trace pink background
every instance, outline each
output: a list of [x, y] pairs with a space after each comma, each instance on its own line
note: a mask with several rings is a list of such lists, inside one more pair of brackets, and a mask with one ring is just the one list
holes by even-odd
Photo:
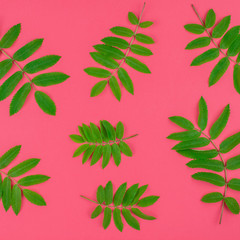
[[[129, 27], [127, 16], [129, 10], [139, 15], [143, 5], [143, 0], [103, 0], [99, 1], [59, 0], [42, 1], [34, 0], [1, 0], [0, 31], [1, 37], [11, 26], [22, 22], [22, 33], [12, 48], [6, 51], [10, 54], [29, 41], [42, 36], [45, 40], [42, 47], [30, 60], [48, 54], [58, 54], [63, 57], [51, 71], [63, 71], [71, 76], [66, 83], [42, 89], [53, 98], [57, 105], [57, 116], [53, 117], [43, 114], [36, 104], [32, 93], [22, 110], [13, 117], [9, 117], [9, 106], [12, 96], [0, 104], [1, 119], [0, 130], [0, 154], [18, 144], [23, 145], [21, 153], [11, 166], [27, 158], [36, 157], [42, 159], [38, 167], [31, 171], [31, 174], [45, 174], [53, 177], [48, 182], [31, 188], [44, 196], [48, 207], [37, 207], [24, 199], [22, 210], [17, 218], [10, 209], [6, 214], [1, 205], [0, 210], [1, 239], [19, 239], [30, 240], [47, 239], [69, 240], [81, 239], [85, 240], [98, 239], [110, 240], [183, 239], [238, 239], [240, 232], [240, 216], [231, 214], [228, 210], [224, 211], [222, 226], [218, 224], [221, 204], [204, 204], [199, 200], [203, 195], [211, 191], [222, 191], [223, 189], [206, 183], [195, 181], [190, 177], [195, 171], [185, 167], [187, 159], [170, 150], [175, 143], [165, 138], [168, 134], [181, 129], [170, 123], [168, 117], [172, 115], [183, 115], [196, 123], [197, 115], [197, 104], [201, 94], [207, 100], [210, 114], [209, 120], [210, 126], [226, 104], [230, 103], [231, 114], [228, 126], [216, 143], [239, 130], [240, 98], [232, 86], [232, 65], [226, 74], [214, 87], [208, 88], [208, 77], [216, 61], [197, 67], [190, 67], [191, 60], [203, 50], [186, 51], [184, 46], [196, 36], [185, 31], [182, 25], [199, 22], [189, 4], [194, 3], [202, 17], [211, 7], [216, 11], [217, 19], [232, 14], [232, 26], [240, 23], [239, 0], [166, 1], [152, 0], [147, 1], [143, 19], [155, 22], [151, 28], [141, 31], [155, 38], [156, 44], [149, 46], [155, 55], [148, 57], [139, 57], [152, 71], [151, 76], [129, 70], [134, 83], [135, 95], [130, 95], [122, 88], [122, 101], [117, 103], [108, 88], [100, 97], [89, 98], [90, 90], [98, 80], [85, 74], [83, 68], [97, 66], [88, 53], [93, 50], [92, 46], [99, 43], [102, 38], [110, 35], [109, 28], [118, 25]], [[102, 228], [102, 216], [94, 220], [90, 219], [90, 215], [94, 208], [94, 204], [80, 198], [80, 193], [94, 199], [98, 184], [104, 184], [111, 179], [115, 189], [126, 180], [129, 186], [135, 183], [149, 184], [146, 195], [154, 194], [162, 196], [158, 202], [145, 210], [147, 214], [152, 214], [159, 219], [155, 221], [140, 220], [141, 232], [136, 231], [125, 224], [124, 230], [121, 234], [112, 223], [107, 231]], [[97, 123], [103, 118], [114, 124], [121, 120], [126, 127], [126, 137], [138, 132], [139, 136], [128, 141], [134, 152], [133, 158], [123, 157], [122, 162], [118, 168], [112, 163], [103, 171], [99, 163], [91, 168], [89, 162], [85, 165], [81, 165], [81, 157], [73, 159], [72, 155], [78, 144], [72, 142], [67, 135], [77, 133], [77, 124], [93, 122]], [[228, 193], [240, 200], [239, 192], [229, 191]], [[227, 157], [239, 154], [239, 147]], [[239, 176], [239, 171], [230, 172], [230, 176]]]

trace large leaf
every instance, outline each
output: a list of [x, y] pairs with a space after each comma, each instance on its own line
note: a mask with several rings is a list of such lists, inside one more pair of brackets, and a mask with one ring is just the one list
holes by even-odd
[[154, 40], [149, 36], [139, 33], [138, 32], [135, 36], [136, 40], [142, 43], [149, 44], [153, 44], [154, 42]]
[[99, 161], [102, 156], [102, 152], [103, 154], [102, 150], [103, 146], [99, 145], [100, 146], [97, 146], [92, 156], [91, 162], [90, 164], [91, 166], [95, 164]]
[[213, 9], [210, 9], [207, 14], [206, 16], [205, 23], [206, 28], [210, 28], [214, 26], [213, 25], [215, 24], [216, 19], [216, 15]]
[[0, 62], [0, 79], [1, 79], [8, 73], [11, 68], [13, 64], [12, 60], [11, 59], [7, 59]]
[[44, 39], [36, 39], [28, 43], [14, 53], [13, 58], [14, 59], [17, 61], [23, 61], [30, 57], [32, 55], [41, 47], [43, 40]]
[[30, 186], [43, 183], [44, 182], [51, 178], [45, 175], [41, 175], [39, 174], [37, 175], [32, 175], [21, 178], [18, 182], [20, 185], [25, 186]]
[[19, 211], [20, 213], [21, 205], [21, 190], [17, 184], [15, 184], [12, 189], [12, 193], [11, 200], [12, 208], [15, 214], [18, 215]]
[[137, 17], [134, 13], [130, 12], [128, 14], [128, 18], [131, 24], [137, 25], [139, 22]]
[[138, 203], [136, 204], [140, 207], [147, 207], [153, 205], [159, 198], [159, 196], [150, 196], [140, 199]]
[[237, 63], [236, 65], [235, 63], [234, 68], [233, 78], [234, 82], [234, 86], [237, 92], [240, 94], [240, 67]]
[[136, 54], [144, 56], [148, 56], [153, 55], [153, 54], [150, 49], [144, 47], [136, 44], [132, 44], [131, 47], [131, 51]]
[[17, 145], [19, 146], [16, 146], [8, 150], [5, 154], [0, 157], [0, 169], [4, 169], [5, 168], [16, 158], [19, 153], [21, 149], [21, 145]]
[[116, 126], [116, 136], [118, 139], [122, 139], [124, 134], [124, 126], [122, 122], [120, 121], [119, 121]]
[[56, 106], [52, 99], [46, 94], [45, 93], [40, 91], [36, 91], [35, 94], [35, 99], [40, 108], [46, 113], [50, 115], [56, 115]]
[[102, 213], [103, 209], [99, 204], [92, 213], [91, 216], [92, 220], [93, 219], [100, 215]]
[[98, 52], [91, 52], [90, 54], [91, 56], [95, 61], [103, 66], [104, 66], [111, 69], [116, 69], [119, 65], [115, 60]]
[[221, 40], [220, 44], [220, 48], [225, 49], [229, 48], [230, 46], [237, 37], [238, 37], [240, 29], [240, 26], [235, 26], [233, 27], [229, 30], [227, 32]]
[[101, 93], [102, 93], [108, 83], [108, 81], [106, 80], [102, 80], [104, 81], [99, 81], [98, 83], [94, 85], [91, 91], [91, 92], [90, 96], [93, 97], [97, 96]]
[[240, 179], [234, 178], [232, 178], [228, 183], [228, 187], [234, 190], [240, 191]]
[[123, 225], [121, 217], [121, 213], [120, 209], [116, 208], [113, 210], [113, 217], [114, 223], [117, 228], [121, 233], [123, 229]]
[[40, 160], [41, 159], [37, 159], [33, 158], [31, 159], [29, 159], [24, 161], [12, 168], [8, 171], [8, 176], [13, 177], [17, 177], [22, 175], [30, 170], [36, 166], [37, 166]]
[[171, 149], [176, 150], [182, 150], [194, 148], [198, 148], [206, 146], [210, 143], [210, 140], [207, 139], [203, 137], [201, 138], [199, 138], [186, 141], [181, 142], [176, 145]]
[[11, 47], [18, 37], [20, 33], [21, 29], [21, 24], [18, 24], [14, 26], [9, 29], [7, 33], [3, 36], [0, 42], [0, 48], [7, 48]]
[[127, 185], [127, 183], [123, 183], [117, 190], [114, 197], [114, 205], [117, 206], [121, 205], [122, 202], [126, 191]]
[[106, 205], [108, 205], [112, 203], [113, 201], [113, 186], [111, 181], [110, 181], [106, 184], [105, 189], [105, 201]]
[[120, 150], [124, 155], [131, 157], [132, 156], [132, 152], [130, 148], [126, 143], [121, 141], [119, 144]]
[[59, 72], [50, 72], [52, 73], [47, 73], [41, 74], [33, 78], [32, 81], [35, 85], [40, 86], [44, 86], [42, 87], [49, 86], [59, 84], [63, 82], [67, 79], [69, 78], [69, 76], [63, 73]]
[[196, 180], [204, 181], [212, 184], [218, 186], [223, 186], [225, 185], [225, 181], [223, 177], [217, 174], [208, 172], [200, 172], [193, 174], [192, 177], [193, 178]]
[[218, 154], [217, 150], [214, 149], [210, 150], [195, 150], [190, 149], [186, 150], [178, 150], [177, 152], [183, 156], [194, 159], [207, 159], [216, 157]]
[[206, 102], [204, 98], [202, 97], [201, 96], [199, 103], [199, 109], [198, 124], [199, 128], [203, 131], [206, 128], [208, 120], [208, 110]]
[[200, 55], [198, 56], [192, 61], [191, 66], [198, 66], [211, 61], [215, 59], [219, 56], [219, 49], [215, 48], [211, 48]]
[[107, 38], [103, 38], [101, 41], [107, 45], [112, 46], [119, 47], [117, 48], [123, 49], [127, 49], [129, 45], [129, 44], [126, 40], [116, 37], [105, 37]]
[[183, 128], [188, 130], [192, 130], [194, 129], [194, 125], [187, 119], [183, 117], [179, 116], [171, 116], [173, 117], [169, 117], [169, 120], [173, 122], [179, 126]]
[[142, 212], [137, 208], [131, 208], [131, 210], [133, 213], [134, 214], [139, 217], [146, 220], [155, 220], [156, 218], [152, 216], [147, 215]]
[[140, 230], [140, 226], [138, 221], [132, 216], [130, 210], [123, 208], [122, 211], [123, 216], [126, 221], [128, 224], [128, 225], [137, 230]]
[[131, 205], [133, 205], [137, 204], [137, 203], [142, 195], [143, 195], [146, 190], [148, 186], [149, 185], [144, 185], [140, 187], [139, 187], [137, 192], [132, 202], [131, 201]]
[[171, 134], [166, 138], [179, 141], [185, 141], [195, 139], [199, 137], [200, 137], [201, 133], [196, 130], [188, 130], [190, 131], [179, 132]]
[[240, 143], [240, 132], [237, 133], [229, 137], [223, 141], [220, 145], [220, 152], [222, 153], [226, 153], [230, 151]]
[[240, 33], [235, 40], [233, 42], [228, 49], [227, 54], [229, 56], [236, 56], [240, 51]]
[[74, 151], [73, 157], [76, 157], [80, 155], [87, 150], [90, 146], [89, 144], [84, 144], [80, 146], [80, 148], [79, 146], [75, 152]]
[[134, 33], [131, 29], [124, 27], [117, 26], [112, 28], [111, 27], [110, 31], [115, 34], [121, 36], [128, 37], [132, 37]]
[[127, 56], [126, 59], [126, 61], [125, 61], [127, 65], [128, 65], [134, 69], [140, 72], [145, 73], [151, 73], [151, 72], [147, 66], [145, 64], [134, 58], [129, 56]]
[[113, 158], [116, 165], [117, 165], [118, 167], [121, 162], [121, 154], [119, 146], [115, 143], [111, 145], [111, 149]]
[[104, 212], [103, 227], [105, 229], [110, 225], [111, 219], [112, 211], [109, 207], [105, 207]]
[[185, 49], [191, 50], [192, 49], [201, 48], [209, 45], [211, 41], [212, 40], [208, 37], [201, 37], [199, 38], [198, 38], [194, 40], [189, 43], [188, 44]]
[[230, 64], [230, 62], [228, 58], [229, 57], [225, 57], [221, 59], [216, 65], [212, 71], [209, 78], [209, 86], [211, 86], [215, 84], [215, 83], [219, 81], [219, 80], [224, 74], [227, 70]]
[[212, 32], [212, 37], [215, 38], [219, 38], [223, 36], [223, 35], [227, 30], [229, 26], [231, 20], [231, 16], [227, 16], [223, 18], [214, 28]]
[[42, 196], [35, 192], [27, 189], [23, 189], [23, 193], [27, 200], [32, 203], [39, 206], [45, 206], [46, 204], [46, 203]]
[[57, 55], [49, 55], [45, 56], [30, 62], [23, 68], [23, 72], [24, 71], [31, 74], [36, 73], [38, 72], [49, 68], [56, 64], [60, 59], [61, 57]]
[[238, 155], [236, 156], [231, 158], [227, 160], [226, 167], [228, 170], [235, 170], [240, 168], [240, 155]]
[[203, 26], [199, 24], [188, 24], [184, 26], [185, 29], [190, 32], [196, 34], [202, 34], [205, 30]]
[[217, 192], [213, 192], [208, 194], [207, 194], [202, 197], [201, 201], [207, 203], [214, 203], [219, 202], [223, 200], [223, 196], [222, 193]]
[[118, 60], [123, 59], [125, 55], [120, 49], [110, 46], [102, 44], [98, 44], [98, 45], [93, 46], [97, 51], [111, 58], [118, 59]]
[[126, 70], [122, 68], [119, 68], [118, 72], [118, 76], [122, 84], [129, 93], [134, 94], [134, 90], [133, 83]]
[[121, 92], [119, 84], [116, 78], [117, 77], [112, 76], [109, 80], [109, 84], [112, 91], [117, 100], [120, 101], [121, 99]]
[[23, 75], [21, 71], [18, 71], [15, 73], [4, 82], [0, 87], [0, 101], [1, 101], [7, 98], [14, 90], [23, 77]]
[[133, 185], [129, 188], [127, 190], [124, 197], [122, 202], [122, 206], [129, 206], [132, 202], [138, 190], [138, 184], [135, 184]]
[[212, 160], [203, 159], [199, 160], [193, 160], [187, 163], [186, 165], [191, 168], [200, 168], [212, 170], [218, 172], [220, 172], [224, 170], [224, 166], [222, 162], [218, 160]]
[[111, 154], [111, 146], [108, 144], [107, 144], [103, 146], [103, 155], [102, 168], [105, 168], [108, 164], [110, 160]]
[[27, 97], [29, 94], [31, 90], [31, 84], [29, 83], [25, 83], [17, 92], [14, 96], [11, 102], [10, 107], [10, 114], [11, 116], [20, 111], [23, 106], [25, 102]]
[[11, 180], [7, 177], [5, 177], [2, 184], [2, 201], [5, 211], [8, 211], [9, 207], [10, 209], [11, 203]]
[[220, 116], [214, 123], [210, 129], [209, 134], [210, 132], [211, 139], [216, 139], [222, 132], [226, 126], [226, 124], [227, 124], [230, 113], [230, 108], [228, 104], [224, 109]]
[[224, 197], [224, 202], [225, 202], [229, 210], [234, 214], [239, 214], [239, 205], [238, 203], [234, 198], [230, 197], [226, 197], [225, 199]]
[[103, 186], [100, 185], [97, 190], [97, 200], [99, 204], [102, 204], [105, 200], [105, 191], [103, 187]]
[[111, 74], [111, 72], [107, 70], [100, 68], [92, 67], [90, 67], [83, 70], [88, 74], [88, 75], [100, 78], [106, 78], [110, 76]]

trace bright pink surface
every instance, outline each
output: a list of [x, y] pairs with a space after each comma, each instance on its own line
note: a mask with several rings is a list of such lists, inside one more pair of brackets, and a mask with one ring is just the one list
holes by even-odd
[[[59, 0], [44, 1], [30, 0], [19, 1], [15, 0], [1, 0], [0, 33], [1, 37], [11, 26], [22, 22], [22, 33], [12, 48], [6, 51], [11, 54], [22, 45], [35, 38], [45, 38], [43, 46], [31, 59], [48, 54], [58, 54], [62, 56], [61, 61], [51, 70], [65, 72], [71, 76], [67, 82], [44, 89], [57, 103], [57, 116], [52, 117], [42, 113], [35, 103], [32, 93], [22, 110], [13, 117], [9, 117], [10, 98], [0, 103], [1, 121], [0, 127], [1, 139], [0, 155], [14, 145], [22, 144], [21, 153], [14, 163], [32, 157], [38, 157], [42, 159], [38, 167], [30, 172], [34, 174], [41, 173], [52, 177], [50, 181], [31, 188], [44, 196], [47, 202], [47, 207], [38, 207], [24, 200], [21, 213], [16, 217], [10, 209], [7, 213], [0, 207], [1, 240], [21, 239], [72, 240], [78, 239], [131, 240], [161, 239], [168, 240], [182, 239], [186, 240], [211, 239], [238, 239], [240, 232], [240, 216], [234, 215], [225, 209], [222, 226], [218, 224], [221, 204], [204, 204], [199, 200], [203, 195], [211, 191], [222, 191], [222, 188], [193, 180], [190, 177], [195, 171], [185, 167], [186, 159], [169, 150], [175, 143], [164, 138], [174, 131], [182, 130], [169, 122], [168, 117], [172, 115], [183, 115], [196, 123], [198, 101], [201, 95], [206, 99], [210, 111], [209, 124], [213, 122], [226, 104], [230, 103], [231, 113], [229, 123], [219, 141], [239, 130], [239, 117], [240, 97], [233, 88], [232, 79], [232, 68], [213, 88], [208, 88], [208, 77], [216, 61], [199, 67], [190, 67], [190, 61], [203, 50], [185, 51], [185, 45], [195, 37], [184, 30], [183, 25], [189, 23], [199, 23], [190, 5], [193, 1], [202, 17], [211, 8], [215, 9], [218, 19], [227, 15], [232, 14], [232, 26], [240, 23], [239, 0], [166, 1], [148, 0], [142, 20], [149, 20], [155, 23], [151, 28], [141, 31], [155, 38], [156, 44], [149, 46], [155, 55], [148, 57], [140, 57], [152, 71], [152, 75], [146, 75], [130, 70], [136, 94], [132, 96], [122, 89], [122, 102], [117, 102], [108, 89], [97, 98], [89, 98], [90, 91], [97, 79], [86, 75], [82, 69], [91, 66], [97, 66], [89, 55], [93, 45], [100, 43], [101, 38], [111, 35], [108, 29], [116, 25], [129, 26], [127, 15], [129, 10], [139, 15], [144, 1], [134, 0], [103, 0], [99, 1]], [[98, 184], [105, 184], [108, 180], [112, 180], [115, 188], [125, 181], [130, 185], [137, 183], [150, 185], [145, 195], [153, 194], [160, 195], [160, 199], [154, 206], [146, 208], [146, 212], [157, 217], [157, 221], [140, 220], [141, 232], [132, 229], [125, 223], [124, 231], [120, 233], [112, 223], [107, 231], [102, 228], [102, 217], [92, 220], [89, 215], [96, 205], [80, 198], [80, 193], [94, 199]], [[82, 123], [97, 122], [104, 118], [114, 124], [121, 120], [126, 127], [126, 137], [138, 132], [139, 136], [128, 141], [134, 152], [133, 158], [124, 157], [119, 168], [112, 163], [103, 171], [99, 163], [91, 168], [89, 164], [81, 165], [81, 157], [73, 159], [72, 154], [78, 145], [69, 140], [68, 134], [77, 133], [77, 125]], [[240, 200], [238, 192], [228, 192]], [[239, 149], [230, 154], [239, 154]]]

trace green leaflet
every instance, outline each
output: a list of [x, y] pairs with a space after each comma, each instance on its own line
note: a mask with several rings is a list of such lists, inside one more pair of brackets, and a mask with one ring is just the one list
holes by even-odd
[[29, 159], [22, 162], [14, 167], [8, 171], [8, 176], [13, 177], [17, 177], [22, 175], [30, 170], [35, 167], [39, 163], [40, 159], [32, 158], [33, 159]]
[[150, 196], [140, 199], [138, 203], [137, 202], [137, 206], [142, 207], [147, 207], [153, 205], [159, 198], [159, 196]]
[[25, 66], [23, 69], [26, 73], [30, 73], [31, 74], [36, 73], [38, 72], [49, 68], [56, 64], [60, 59], [61, 57], [57, 55], [49, 55], [45, 56], [30, 62], [26, 65]]
[[84, 144], [82, 145], [74, 152], [73, 157], [76, 157], [80, 155], [88, 149], [90, 145], [88, 144]]
[[115, 34], [121, 36], [128, 37], [132, 37], [134, 33], [131, 29], [124, 27], [117, 26], [112, 28], [111, 27], [110, 31]]
[[231, 16], [227, 16], [223, 18], [214, 28], [212, 32], [212, 37], [215, 38], [219, 38], [223, 36], [223, 35], [227, 30], [229, 26], [231, 20]]
[[7, 177], [5, 177], [2, 184], [2, 201], [5, 211], [8, 211], [9, 207], [10, 209], [11, 203], [11, 180]]
[[238, 37], [240, 29], [240, 26], [235, 26], [233, 27], [229, 30], [227, 32], [223, 37], [221, 40], [220, 44], [220, 48], [225, 49], [229, 48], [230, 46], [237, 37]]
[[121, 162], [121, 154], [119, 146], [115, 143], [111, 145], [111, 150], [114, 161], [116, 165], [116, 166], [120, 166], [119, 165]]
[[11, 201], [12, 207], [13, 210], [16, 215], [18, 215], [19, 211], [20, 213], [21, 205], [21, 189], [17, 186], [19, 185], [14, 185], [12, 189]]
[[210, 28], [214, 26], [216, 19], [216, 15], [213, 9], [210, 9], [207, 14], [206, 16], [205, 23], [206, 28]]
[[209, 37], [201, 37], [199, 38], [198, 38], [194, 40], [189, 43], [188, 44], [185, 49], [191, 50], [192, 49], [200, 48], [208, 46], [210, 44], [211, 40]]
[[82, 136], [74, 134], [73, 134], [69, 136], [71, 139], [73, 141], [77, 143], [84, 143], [85, 142]]
[[39, 86], [43, 86], [44, 87], [59, 84], [63, 82], [67, 79], [69, 78], [69, 76], [63, 73], [59, 72], [50, 72], [52, 73], [47, 73], [41, 74], [33, 78], [32, 81], [35, 85]]
[[219, 81], [219, 80], [224, 74], [227, 70], [230, 64], [230, 62], [228, 58], [229, 57], [225, 57], [221, 59], [216, 65], [212, 71], [209, 78], [209, 86], [211, 86], [215, 84], [215, 83]]
[[232, 178], [228, 183], [228, 187], [234, 190], [240, 191], [240, 179], [234, 178]]
[[201, 133], [196, 130], [187, 130], [189, 131], [180, 132], [171, 134], [166, 138], [179, 141], [185, 141], [195, 139], [199, 137], [200, 137]]
[[117, 47], [121, 49], [127, 49], [129, 45], [127, 41], [123, 39], [116, 37], [105, 37], [107, 38], [103, 38], [101, 41], [107, 45]]
[[40, 91], [36, 91], [35, 94], [35, 99], [38, 105], [43, 111], [44, 112], [47, 114], [52, 115], [56, 115], [56, 106], [52, 99], [46, 94], [45, 93]]
[[91, 52], [90, 54], [91, 56], [95, 61], [103, 66], [104, 66], [111, 69], [116, 69], [118, 67], [118, 63], [114, 60], [113, 59], [102, 54], [98, 52]]
[[112, 76], [109, 80], [109, 84], [112, 92], [118, 101], [122, 100], [121, 99], [121, 92], [120, 87], [116, 78], [117, 77]]
[[14, 90], [23, 77], [23, 76], [22, 72], [18, 71], [15, 73], [6, 80], [0, 87], [0, 101], [1, 101], [7, 98]]
[[111, 146], [107, 144], [108, 145], [104, 145], [103, 148], [103, 155], [102, 168], [104, 169], [108, 164], [110, 160], [111, 156]]
[[140, 72], [145, 73], [151, 73], [151, 72], [147, 66], [145, 64], [134, 58], [129, 56], [127, 56], [126, 59], [126, 61], [125, 61], [127, 65], [128, 65], [134, 69]]
[[84, 135], [88, 142], [96, 142], [94, 138], [91, 130], [90, 127], [89, 128], [86, 124], [82, 124], [82, 127]]
[[129, 12], [128, 15], [128, 20], [129, 20], [131, 24], [136, 25], [140, 22], [139, 21], [135, 14], [131, 12]]
[[223, 186], [225, 185], [225, 181], [223, 177], [217, 174], [208, 172], [200, 172], [193, 174], [192, 177], [193, 178], [196, 180], [204, 181], [212, 184], [218, 186]]
[[45, 206], [46, 204], [46, 203], [42, 196], [35, 192], [27, 189], [23, 189], [23, 193], [27, 200], [32, 203], [39, 206]]
[[29, 94], [31, 90], [31, 84], [29, 83], [25, 83], [17, 92], [14, 96], [11, 102], [10, 107], [10, 116], [11, 116], [20, 111], [23, 106], [25, 102], [27, 97]]
[[119, 68], [118, 72], [118, 76], [122, 84], [125, 88], [127, 91], [133, 95], [134, 93], [134, 89], [132, 81], [127, 72], [127, 71], [122, 68]]
[[0, 79], [1, 79], [8, 73], [11, 68], [13, 64], [11, 59], [7, 59], [0, 62]]
[[116, 136], [118, 139], [122, 139], [124, 134], [124, 126], [122, 122], [120, 121], [119, 121], [116, 126]]
[[111, 58], [120, 60], [124, 58], [125, 54], [119, 49], [114, 47], [102, 44], [99, 44], [92, 47], [96, 48], [94, 49], [101, 53]]
[[220, 145], [220, 152], [222, 153], [226, 153], [230, 151], [240, 143], [240, 132], [237, 133], [229, 137], [223, 141]]
[[103, 140], [103, 141], [108, 142], [109, 142], [108, 135], [106, 130], [103, 124], [103, 121], [100, 121], [100, 128]]
[[151, 50], [147, 48], [136, 44], [132, 44], [131, 47], [131, 51], [136, 54], [144, 56], [148, 56], [153, 55], [152, 51]]
[[113, 210], [113, 217], [114, 223], [117, 228], [121, 233], [123, 229], [123, 223], [121, 217], [121, 213], [120, 209], [116, 208]]
[[110, 224], [111, 220], [112, 210], [108, 207], [107, 206], [104, 210], [104, 215], [103, 224], [103, 228], [106, 229]]
[[147, 215], [142, 212], [137, 208], [131, 208], [131, 210], [133, 213], [134, 214], [139, 217], [146, 220], [155, 220], [156, 218], [152, 216]]
[[208, 159], [216, 157], [218, 154], [218, 153], [215, 149], [209, 150], [194, 150], [191, 149], [187, 150], [177, 150], [177, 152], [183, 156], [194, 159]]
[[150, 21], [144, 21], [146, 22], [141, 22], [139, 25], [139, 27], [144, 28], [148, 28], [149, 27], [154, 23]]
[[25, 60], [35, 53], [41, 46], [43, 42], [43, 39], [36, 39], [28, 43], [14, 53], [13, 58], [14, 60], [19, 61], [23, 61]]
[[20, 33], [21, 29], [21, 24], [18, 24], [9, 29], [7, 33], [3, 36], [0, 42], [0, 48], [7, 48], [11, 47], [18, 37]]
[[235, 64], [234, 67], [233, 78], [234, 82], [234, 86], [237, 92], [240, 93], [240, 66], [237, 64]]
[[198, 24], [188, 24], [183, 27], [189, 32], [196, 34], [202, 34], [205, 30], [203, 26]]
[[50, 179], [50, 177], [43, 175], [37, 174], [39, 175], [32, 175], [21, 178], [18, 182], [20, 185], [25, 186], [30, 186], [43, 183], [44, 182]]
[[240, 33], [237, 37], [232, 43], [228, 49], [227, 53], [229, 57], [230, 56], [236, 56], [240, 51]]
[[199, 127], [202, 131], [205, 130], [206, 126], [207, 126], [208, 118], [208, 110], [206, 102], [204, 98], [202, 97], [201, 96], [199, 103], [199, 108], [198, 125]]
[[198, 56], [192, 61], [191, 66], [198, 66], [203, 64], [207, 62], [209, 62], [215, 59], [219, 56], [219, 50], [216, 48], [211, 48], [200, 55]]
[[202, 197], [201, 201], [207, 203], [214, 203], [219, 202], [223, 200], [223, 196], [222, 193], [217, 192], [213, 192], [208, 194], [207, 194]]
[[105, 201], [106, 205], [108, 205], [112, 203], [113, 201], [113, 186], [111, 181], [110, 181], [106, 184], [105, 189]]
[[116, 133], [114, 128], [108, 121], [104, 120], [103, 119], [102, 123], [107, 133], [108, 139], [112, 140], [112, 141], [116, 140]]
[[138, 221], [132, 216], [130, 211], [127, 209], [123, 208], [122, 211], [122, 215], [123, 213], [124, 218], [128, 224], [128, 225], [137, 230], [140, 230], [140, 226]]
[[2, 197], [2, 177], [0, 173], [0, 201]]
[[140, 184], [135, 184], [133, 185], [129, 188], [127, 190], [124, 197], [122, 202], [122, 206], [129, 206], [132, 202], [138, 190], [138, 185]]
[[105, 200], [105, 193], [104, 189], [102, 185], [100, 185], [97, 190], [97, 200], [99, 204], [102, 204]]
[[192, 130], [194, 129], [194, 125], [187, 119], [183, 117], [179, 116], [171, 116], [173, 117], [169, 117], [169, 120], [173, 122], [179, 126], [183, 128], [188, 130]]
[[221, 133], [224, 129], [228, 121], [230, 113], [230, 108], [228, 104], [224, 109], [220, 116], [214, 123], [210, 129], [209, 134], [210, 132], [211, 139], [216, 139]]
[[110, 76], [111, 74], [112, 73], [107, 70], [101, 68], [91, 67], [90, 67], [83, 70], [88, 74], [88, 75], [100, 78], [106, 78]]
[[102, 137], [98, 127], [93, 123], [90, 123], [90, 128], [92, 135], [92, 137], [97, 141], [95, 142], [102, 143]]
[[102, 80], [104, 81], [101, 81], [94, 85], [91, 91], [91, 92], [90, 96], [93, 97], [97, 96], [98, 95], [102, 92], [103, 92], [103, 91], [108, 83], [108, 81], [106, 80]]
[[99, 147], [98, 145], [93, 153], [90, 165], [91, 165], [91, 166], [95, 164], [99, 161], [102, 156], [103, 152], [102, 151], [103, 146], [99, 145]]
[[7, 167], [18, 155], [21, 149], [21, 145], [17, 145], [19, 146], [16, 146], [8, 150], [5, 154], [0, 157], [0, 169], [3, 169]]
[[238, 203], [234, 198], [230, 197], [226, 197], [225, 199], [224, 197], [224, 201], [229, 209], [233, 214], [239, 214], [239, 205]]
[[206, 146], [210, 143], [210, 140], [207, 139], [203, 137], [201, 138], [199, 138], [186, 141], [181, 142], [175, 145], [172, 149], [175, 150], [182, 150], [194, 148], [198, 148]]
[[131, 150], [129, 146], [124, 142], [121, 141], [119, 144], [120, 150], [124, 155], [131, 157], [133, 155]]
[[93, 219], [97, 217], [102, 213], [103, 209], [99, 204], [92, 213], [91, 216], [92, 220]]
[[240, 155], [238, 155], [236, 156], [231, 158], [227, 160], [226, 164], [226, 168], [229, 170], [235, 170], [240, 168]]
[[151, 37], [144, 34], [138, 33], [135, 35], [136, 40], [142, 43], [149, 44], [153, 44], [154, 42], [154, 41]]
[[87, 148], [87, 149], [83, 155], [82, 161], [83, 165], [90, 157], [93, 153], [96, 147], [97, 146], [91, 145]]
[[191, 168], [201, 168], [211, 170], [218, 172], [222, 172], [224, 170], [224, 166], [222, 162], [218, 160], [212, 160], [203, 159], [199, 160], [193, 160], [187, 163], [186, 165]]
[[142, 195], [143, 195], [146, 190], [148, 186], [149, 185], [144, 185], [140, 187], [139, 187], [137, 192], [132, 202], [131, 201], [131, 205], [133, 205], [137, 204], [137, 203]]
[[124, 184], [120, 185], [115, 194], [114, 199], [114, 206], [118, 206], [122, 203], [127, 187], [127, 183], [122, 183]]

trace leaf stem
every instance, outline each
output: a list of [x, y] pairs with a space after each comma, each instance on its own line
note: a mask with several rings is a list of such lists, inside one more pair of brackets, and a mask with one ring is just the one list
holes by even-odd
[[11, 177], [6, 173], [1, 170], [0, 169], [0, 173], [4, 174], [4, 175], [16, 184], [18, 185], [21, 190], [23, 190], [22, 186], [13, 178]]
[[212, 42], [219, 51], [226, 57], [235, 64], [238, 64], [239, 66], [239, 63], [230, 57], [225, 53], [224, 52], [220, 47], [214, 40], [211, 34], [207, 28], [206, 27], [204, 23], [196, 9], [194, 5], [193, 4], [191, 5], [195, 13], [200, 21], [202, 26], [204, 27], [205, 31], [210, 39], [211, 39]]
[[13, 63], [17, 66], [22, 73], [27, 79], [30, 83], [33, 89], [36, 91], [36, 89], [33, 83], [30, 78], [24, 70], [23, 72], [23, 69], [16, 60], [15, 60], [9, 55], [5, 52], [6, 51], [0, 48], [0, 51], [6, 56], [10, 59], [11, 59]]

